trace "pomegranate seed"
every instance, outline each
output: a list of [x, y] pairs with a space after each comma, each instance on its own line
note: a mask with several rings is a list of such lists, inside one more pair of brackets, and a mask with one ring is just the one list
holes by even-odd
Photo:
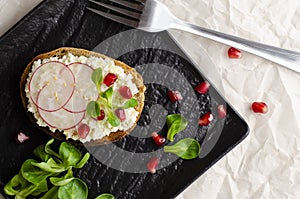
[[18, 143], [24, 143], [26, 141], [30, 139], [31, 138], [22, 132], [19, 132], [16, 136], [15, 138]]
[[109, 87], [118, 79], [117, 75], [112, 73], [108, 73], [105, 77], [103, 81], [104, 84], [108, 87]]
[[126, 115], [124, 109], [116, 109], [115, 112], [116, 116], [121, 120], [121, 122], [125, 120], [126, 119]]
[[168, 91], [168, 96], [171, 102], [175, 102], [183, 99], [181, 93], [178, 91]]
[[227, 113], [225, 105], [219, 105], [218, 108], [218, 118], [221, 119], [226, 117]]
[[262, 102], [253, 102], [252, 105], [252, 110], [256, 113], [267, 113], [268, 111], [268, 107], [266, 103]]
[[163, 145], [165, 143], [166, 139], [158, 134], [157, 132], [153, 132], [152, 135], [152, 137], [156, 145], [159, 146]]
[[85, 138], [86, 138], [90, 131], [90, 129], [88, 125], [84, 123], [83, 123], [79, 125], [77, 130], [79, 137], [84, 139]]
[[237, 59], [241, 57], [242, 56], [241, 51], [233, 47], [230, 47], [228, 50], [228, 57], [232, 59]]
[[208, 112], [209, 113], [207, 113], [200, 117], [199, 121], [199, 125], [202, 126], [206, 126], [210, 124], [213, 119], [213, 115], [212, 114]]
[[132, 94], [130, 89], [126, 86], [122, 86], [119, 88], [119, 92], [120, 94], [123, 98], [128, 99], [132, 98]]
[[147, 164], [147, 167], [151, 174], [152, 172], [152, 174], [156, 173], [157, 166], [159, 165], [159, 159], [156, 157], [152, 158]]
[[210, 86], [210, 83], [206, 81], [203, 81], [203, 82], [196, 86], [195, 90], [199, 93], [202, 94], [206, 94], [207, 93]]
[[105, 114], [104, 110], [100, 110], [100, 115], [96, 117], [98, 118], [95, 119], [99, 120], [99, 121], [104, 119], [105, 118]]

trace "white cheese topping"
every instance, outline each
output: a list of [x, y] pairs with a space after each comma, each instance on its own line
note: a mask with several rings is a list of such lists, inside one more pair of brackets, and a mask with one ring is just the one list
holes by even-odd
[[[41, 65], [50, 61], [56, 61], [61, 62], [67, 65], [72, 63], [79, 62], [88, 65], [94, 69], [101, 67], [103, 72], [103, 77], [109, 73], [115, 73], [118, 77], [117, 81], [113, 85], [113, 106], [122, 106], [125, 101], [120, 95], [117, 91], [119, 87], [126, 85], [130, 89], [133, 96], [139, 92], [139, 91], [136, 85], [133, 81], [133, 76], [124, 72], [123, 68], [115, 65], [113, 60], [109, 58], [104, 59], [96, 57], [75, 56], [69, 53], [61, 58], [57, 57], [53, 57], [41, 60], [38, 60], [33, 63], [31, 72], [29, 74], [25, 88], [26, 95], [29, 100], [28, 111], [32, 112], [37, 120], [38, 125], [43, 127], [47, 127], [53, 132], [56, 130], [62, 131], [66, 135], [67, 139], [70, 138], [84, 142], [100, 139], [105, 136], [110, 134], [111, 132], [115, 132], [119, 130], [127, 130], [133, 126], [139, 113], [133, 108], [125, 109], [126, 118], [118, 127], [114, 127], [110, 125], [107, 121], [107, 117], [104, 118], [104, 120], [98, 121], [91, 117], [86, 114], [81, 122], [86, 124], [90, 127], [90, 131], [85, 139], [80, 138], [76, 132], [77, 127], [67, 130], [53, 128], [46, 124], [39, 114], [36, 105], [32, 101], [30, 97], [30, 93], [28, 87], [29, 81], [35, 70]], [[104, 91], [107, 87], [105, 85], [100, 88]], [[76, 79], [76, 76], [81, 74], [74, 74]], [[51, 67], [48, 72], [51, 72]], [[43, 77], [40, 77], [42, 81]], [[33, 86], [39, 86], [38, 84]]]

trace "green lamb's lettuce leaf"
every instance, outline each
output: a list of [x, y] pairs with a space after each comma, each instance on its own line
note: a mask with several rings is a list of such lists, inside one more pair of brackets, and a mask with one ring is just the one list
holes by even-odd
[[100, 88], [103, 78], [102, 73], [102, 69], [100, 68], [98, 68], [94, 70], [91, 77], [92, 80], [96, 86], [99, 92], [100, 92]]
[[102, 194], [95, 198], [96, 199], [115, 199], [115, 197], [111, 194], [107, 193], [103, 193], [105, 194]]
[[46, 179], [49, 176], [53, 174], [51, 172], [47, 172], [43, 170], [38, 167], [34, 166], [33, 163], [38, 163], [37, 161], [32, 159], [28, 159], [22, 164], [21, 169], [21, 173], [24, 178], [25, 179], [29, 182], [36, 185], [37, 184], [38, 184], [42, 181]]
[[34, 186], [34, 191], [30, 193], [31, 195], [36, 196], [37, 196], [44, 192], [48, 191], [48, 184], [46, 179], [42, 181], [37, 185], [32, 185], [30, 186]]
[[7, 195], [15, 195], [21, 191], [19, 190], [21, 190], [28, 186], [30, 184], [19, 174], [17, 174], [5, 185], [4, 190]]
[[72, 167], [77, 168], [78, 168], [78, 169], [83, 167], [86, 163], [90, 157], [90, 154], [88, 153], [86, 153], [82, 159], [75, 165]]
[[86, 184], [81, 180], [77, 178], [76, 178], [67, 184], [59, 187], [58, 192], [58, 198], [63, 199], [83, 199], [87, 198], [88, 194], [88, 189]]
[[164, 146], [164, 151], [172, 153], [183, 159], [193, 159], [197, 157], [200, 153], [200, 145], [198, 141], [194, 139], [190, 138], [186, 138], [179, 141], [173, 145], [169, 146]]
[[124, 103], [124, 104], [123, 108], [125, 109], [129, 108], [133, 108], [137, 106], [138, 105], [138, 101], [136, 99], [132, 98], [128, 100]]
[[104, 99], [104, 104], [108, 106], [110, 108], [112, 108], [112, 99], [113, 91], [113, 87], [108, 88], [106, 91], [105, 91], [102, 93], [101, 94], [102, 102]]
[[39, 146], [36, 148], [35, 148], [33, 152], [35, 156], [41, 159], [41, 160], [46, 162], [49, 158], [50, 159], [51, 156], [47, 153], [46, 153], [45, 149], [45, 145], [41, 145]]
[[58, 188], [60, 187], [56, 186], [53, 186], [51, 189], [46, 192], [47, 193], [43, 195], [40, 199], [57, 199], [58, 197]]
[[51, 149], [50, 145], [54, 142], [54, 139], [52, 139], [48, 141], [45, 146], [45, 152], [50, 155], [53, 156], [59, 160], [60, 158], [60, 157], [55, 151]]
[[18, 199], [26, 199], [28, 195], [29, 196], [33, 191], [34, 193], [35, 188], [37, 188], [37, 186], [35, 185], [30, 185], [26, 187], [16, 194], [15, 198]]
[[67, 167], [70, 166], [74, 166], [80, 161], [82, 156], [80, 151], [74, 146], [66, 142], [63, 142], [60, 146], [59, 150], [59, 154], [63, 162], [63, 165]]
[[50, 177], [49, 179], [50, 181], [53, 185], [58, 187], [61, 186], [65, 185], [72, 181], [72, 180], [76, 178], [73, 177], [73, 172], [71, 168], [69, 169], [68, 169], [67, 173], [62, 177]]
[[176, 134], [184, 130], [186, 127], [188, 123], [188, 121], [182, 116], [178, 114], [171, 114], [173, 115], [168, 115], [167, 118], [166, 122], [168, 127], [167, 138], [169, 140], [172, 142], [173, 141]]
[[109, 112], [107, 116], [109, 118], [107, 119], [110, 124], [114, 127], [116, 127], [120, 125], [120, 120], [113, 112]]
[[88, 115], [95, 118], [100, 115], [100, 104], [98, 102], [94, 101], [91, 101], [87, 104], [86, 111]]
[[31, 164], [46, 172], [52, 173], [55, 174], [53, 173], [58, 173], [62, 172], [66, 170], [63, 166], [64, 165], [60, 165], [55, 162], [51, 157], [47, 162], [39, 162], [41, 163], [35, 162], [37, 163], [32, 162]]
[[23, 178], [21, 174], [17, 174], [5, 185], [4, 190], [7, 195], [16, 195], [15, 199], [16, 198], [23, 198], [25, 199], [27, 196], [32, 195], [36, 196], [44, 192], [48, 191], [48, 187], [46, 179], [39, 182], [36, 184], [32, 184], [27, 181]]
[[76, 178], [72, 177], [70, 178], [64, 179], [66, 178], [51, 177], [50, 180], [51, 183], [56, 186], [63, 186], [69, 183]]
[[15, 198], [19, 199], [24, 198], [24, 199], [28, 197], [27, 196], [31, 195], [36, 196], [42, 193], [43, 192], [49, 191], [48, 190], [48, 188], [47, 181], [45, 180], [41, 181], [38, 184], [34, 185], [32, 184], [26, 187], [19, 192], [17, 193]]

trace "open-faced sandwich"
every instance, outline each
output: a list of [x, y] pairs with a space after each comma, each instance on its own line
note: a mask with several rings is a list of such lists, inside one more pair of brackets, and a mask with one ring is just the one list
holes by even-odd
[[23, 105], [38, 125], [49, 134], [54, 137], [61, 140], [74, 140], [83, 143], [103, 143], [116, 141], [122, 138], [130, 132], [135, 126], [141, 114], [144, 104], [144, 97], [145, 87], [141, 75], [136, 72], [136, 70], [121, 62], [98, 53], [82, 49], [65, 47], [43, 54], [37, 56], [28, 64], [21, 78], [20, 86]]

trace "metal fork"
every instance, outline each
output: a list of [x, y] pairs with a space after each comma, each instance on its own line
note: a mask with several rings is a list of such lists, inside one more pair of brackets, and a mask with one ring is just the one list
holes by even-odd
[[[131, 2], [123, 0], [107, 0], [111, 3], [104, 3], [92, 0], [88, 0], [91, 2], [106, 8], [130, 17], [131, 18], [123, 17], [121, 15], [117, 15], [105, 12], [89, 7], [87, 9], [100, 15], [131, 27], [140, 29], [151, 32], [157, 32], [169, 29], [176, 29], [185, 31], [211, 39], [227, 45], [235, 47], [241, 50], [246, 51], [274, 62], [300, 73], [300, 53], [251, 41], [245, 39], [197, 26], [183, 21], [174, 16], [164, 4], [156, 0], [136, 0]], [[115, 5], [120, 5], [129, 9], [122, 8]]]

